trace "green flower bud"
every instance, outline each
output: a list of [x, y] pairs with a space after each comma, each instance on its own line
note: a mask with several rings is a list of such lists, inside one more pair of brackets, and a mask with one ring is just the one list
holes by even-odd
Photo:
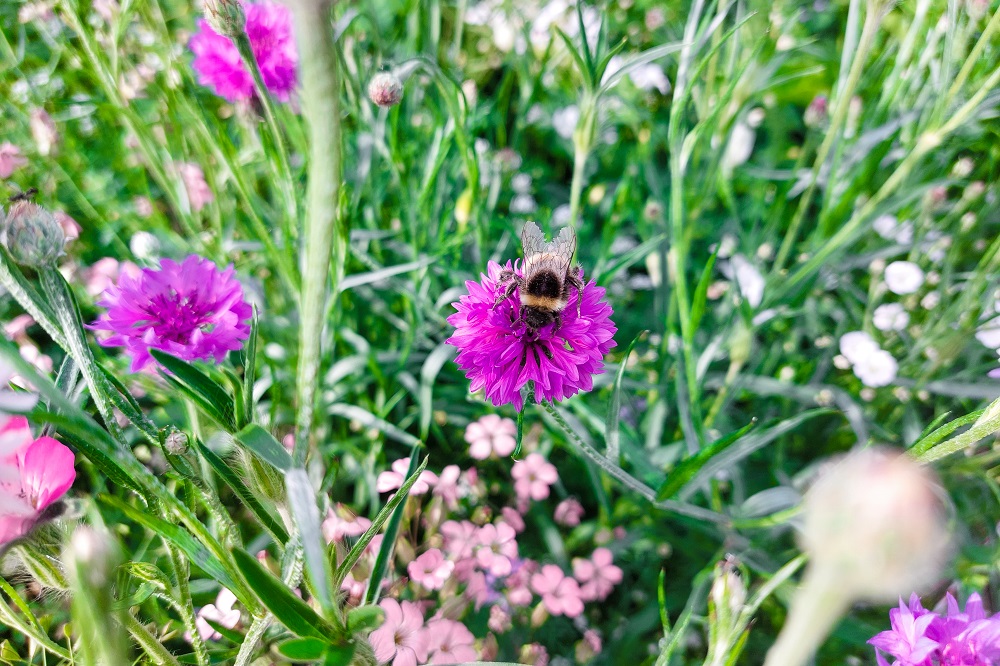
[[29, 201], [18, 201], [11, 206], [7, 216], [5, 232], [5, 243], [12, 256], [17, 263], [36, 268], [52, 266], [63, 252], [66, 239], [64, 230], [52, 214], [43, 208]]
[[244, 10], [239, 0], [205, 0], [204, 5], [205, 19], [217, 34], [234, 39], [245, 32], [246, 18]]

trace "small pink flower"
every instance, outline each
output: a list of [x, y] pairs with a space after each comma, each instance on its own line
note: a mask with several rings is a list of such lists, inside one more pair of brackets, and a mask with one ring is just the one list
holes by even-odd
[[418, 654], [424, 654], [426, 638], [423, 631], [424, 618], [418, 604], [407, 601], [399, 602], [390, 598], [384, 598], [379, 605], [385, 613], [385, 622], [368, 637], [374, 652], [375, 657], [380, 663], [391, 662], [392, 666], [415, 666], [418, 662]]
[[519, 561], [516, 565], [513, 572], [505, 579], [506, 590], [505, 595], [509, 603], [513, 606], [529, 606], [534, 598], [530, 586], [531, 576], [540, 570], [536, 561], [525, 559]]
[[517, 510], [511, 507], [503, 507], [501, 510], [501, 516], [500, 520], [504, 523], [508, 524], [516, 533], [520, 533], [524, 531], [525, 527], [525, 523], [523, 517]]
[[531, 577], [531, 588], [542, 597], [542, 601], [546, 609], [551, 615], [564, 615], [571, 618], [579, 616], [583, 611], [584, 606], [581, 596], [581, 591], [577, 581], [570, 577], [565, 576], [562, 570], [556, 565], [549, 564], [542, 566], [541, 571]]
[[474, 661], [478, 658], [474, 645], [475, 637], [463, 623], [443, 618], [430, 620], [423, 630], [424, 638], [424, 648], [420, 655], [421, 661], [430, 664], [456, 664]]
[[7, 338], [19, 344], [24, 344], [31, 341], [27, 334], [27, 329], [35, 324], [34, 318], [26, 313], [15, 317], [4, 325], [4, 333]]
[[434, 548], [425, 552], [412, 561], [407, 568], [410, 578], [418, 584], [429, 590], [440, 590], [450, 577], [454, 569], [454, 562], [447, 560], [439, 549]]
[[203, 170], [197, 164], [185, 162], [177, 165], [178, 171], [184, 184], [192, 211], [198, 212], [206, 205], [214, 200], [214, 195], [205, 179]]
[[76, 239], [80, 236], [81, 229], [80, 225], [73, 218], [63, 211], [54, 211], [53, 216], [60, 225], [68, 242]]
[[453, 509], [457, 507], [458, 501], [462, 494], [462, 489], [459, 482], [461, 471], [458, 465], [449, 465], [444, 468], [439, 476], [433, 492], [434, 496], [440, 496], [448, 507]]
[[469, 521], [460, 521], [449, 520], [441, 525], [440, 531], [444, 538], [444, 550], [455, 559], [463, 559], [472, 557], [475, 548], [478, 544], [477, 536], [478, 530], [477, 526]]
[[[392, 471], [381, 472], [376, 480], [376, 488], [379, 493], [388, 492], [400, 488], [406, 479], [409, 466], [409, 458], [403, 458], [393, 462], [391, 466]], [[432, 472], [424, 470], [412, 486], [409, 492], [410, 496], [426, 494], [433, 485], [437, 483], [438, 477]]]
[[198, 633], [202, 640], [218, 640], [222, 638], [222, 634], [215, 630], [208, 622], [210, 620], [228, 629], [233, 629], [239, 624], [241, 617], [240, 610], [232, 608], [237, 600], [235, 596], [228, 588], [223, 588], [218, 595], [215, 604], [209, 604], [199, 609], [195, 622]]
[[466, 426], [465, 439], [469, 444], [469, 455], [478, 460], [484, 460], [493, 455], [501, 458], [510, 455], [516, 447], [516, 425], [514, 421], [508, 418], [502, 418], [495, 414], [488, 414]]
[[589, 629], [584, 632], [583, 639], [595, 655], [601, 652], [603, 648], [602, 640], [599, 634], [594, 629]]
[[346, 602], [350, 605], [356, 606], [360, 604], [367, 588], [367, 580], [358, 580], [354, 577], [354, 573], [350, 572], [344, 579], [341, 585], [341, 590], [346, 593], [347, 597]]
[[554, 519], [556, 523], [568, 527], [574, 527], [580, 524], [581, 519], [584, 514], [584, 507], [574, 498], [568, 498], [557, 505], [554, 512]]
[[532, 644], [523, 645], [519, 657], [519, 663], [528, 664], [532, 666], [548, 666], [549, 658], [546, 648], [542, 645], [538, 643], [530, 643]]
[[75, 480], [74, 455], [70, 449], [50, 437], [42, 437], [33, 440], [27, 420], [24, 416], [12, 416], [0, 421], [0, 545], [21, 537], [29, 531], [41, 513], [49, 506], [65, 494]]
[[476, 551], [476, 560], [480, 567], [488, 571], [495, 576], [506, 576], [512, 571], [512, 559], [517, 557], [517, 552], [516, 534], [513, 528], [505, 523], [501, 522], [495, 525], [491, 524], [484, 525], [477, 534], [477, 540], [480, 546]]
[[22, 156], [21, 151], [18, 147], [9, 142], [4, 142], [0, 147], [0, 179], [8, 179], [15, 171], [28, 164], [28, 160]]
[[348, 512], [341, 503], [331, 507], [321, 526], [326, 543], [341, 542], [346, 537], [354, 537], [362, 535], [371, 525], [371, 521], [367, 518], [355, 516], [346, 519], [341, 515]]
[[613, 558], [610, 550], [606, 548], [597, 548], [593, 553], [591, 559], [573, 558], [574, 577], [580, 582], [582, 598], [586, 601], [596, 601], [605, 599], [611, 592], [616, 585], [622, 581], [623, 575], [622, 570], [613, 564]]
[[110, 257], [105, 257], [97, 261], [82, 272], [87, 292], [92, 296], [98, 296], [118, 281], [120, 274], [124, 273], [133, 279], [138, 277], [141, 273], [141, 269], [133, 263], [128, 261], [119, 263], [117, 259]]
[[551, 486], [558, 480], [558, 474], [556, 468], [545, 460], [540, 453], [531, 453], [523, 460], [515, 462], [511, 471], [511, 475], [515, 480], [515, 491], [519, 498], [525, 499], [529, 498], [538, 501], [546, 499], [549, 495]]
[[490, 613], [488, 621], [488, 628], [492, 631], [498, 634], [502, 634], [512, 629], [511, 615], [499, 604], [495, 604], [490, 607]]

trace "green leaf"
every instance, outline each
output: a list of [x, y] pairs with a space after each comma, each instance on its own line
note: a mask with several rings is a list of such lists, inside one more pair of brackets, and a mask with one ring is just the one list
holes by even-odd
[[307, 571], [312, 584], [312, 590], [326, 617], [337, 618], [337, 614], [331, 583], [332, 577], [322, 538], [323, 533], [314, 490], [305, 469], [295, 468], [286, 472], [285, 481], [288, 501], [290, 510], [297, 527], [303, 547], [303, 552]]
[[352, 634], [373, 630], [382, 625], [385, 619], [385, 615], [384, 611], [381, 607], [373, 605], [364, 605], [350, 610], [348, 614], [348, 626]]
[[684, 47], [684, 43], [675, 42], [654, 47], [640, 53], [633, 57], [626, 59], [621, 68], [608, 77], [606, 81], [600, 87], [599, 94], [603, 95], [616, 85], [632, 70], [645, 64], [679, 51]]
[[557, 26], [554, 28], [558, 36], [561, 38], [576, 64], [579, 71], [584, 80], [586, 88], [591, 89], [592, 81], [590, 69], [580, 54], [576, 44], [572, 40], [564, 31]]
[[293, 465], [292, 457], [288, 452], [268, 431], [253, 423], [237, 433], [234, 437], [249, 450], [274, 467], [283, 472], [290, 470]]
[[672, 497], [695, 476], [700, 469], [711, 459], [739, 440], [744, 435], [756, 425], [757, 421], [755, 417], [750, 423], [736, 431], [711, 443], [693, 455], [686, 458], [679, 463], [671, 470], [667, 479], [661, 486], [656, 497], [658, 502]]
[[389, 520], [381, 546], [372, 569], [371, 575], [364, 599], [364, 604], [372, 604], [376, 603], [382, 580], [386, 572], [394, 545], [399, 531], [405, 506], [404, 500], [413, 484], [426, 466], [428, 460], [427, 456], [421, 463], [419, 456], [422, 447], [414, 447], [411, 457], [406, 481], [389, 503], [395, 501], [396, 505]]
[[420, 429], [421, 435], [425, 440], [428, 434], [432, 416], [433, 406], [433, 390], [436, 378], [441, 369], [447, 361], [455, 356], [456, 348], [443, 342], [428, 355], [421, 369], [421, 380], [419, 396], [420, 408]]
[[609, 401], [608, 412], [605, 425], [606, 451], [606, 457], [610, 460], [618, 462], [620, 449], [620, 431], [619, 424], [621, 405], [621, 398], [622, 386], [628, 359], [636, 344], [648, 331], [644, 330], [633, 339], [622, 358], [614, 381], [612, 394]]
[[[335, 577], [335, 589], [339, 589], [342, 582], [358, 560], [371, 541], [380, 531], [393, 514], [397, 507], [401, 505], [406, 498], [410, 489], [426, 466], [428, 460], [426, 457], [414, 473], [409, 475], [402, 485], [399, 491], [393, 495], [372, 521], [370, 526], [355, 543], [338, 567]], [[419, 449], [415, 449], [414, 456]]]
[[249, 599], [244, 586], [232, 576], [224, 564], [187, 531], [178, 525], [136, 508], [116, 497], [101, 493], [97, 499], [106, 505], [121, 511], [130, 519], [149, 529], [181, 550], [192, 562], [215, 580], [232, 591], [248, 607], [256, 606]]
[[327, 414], [334, 415], [350, 420], [356, 420], [367, 428], [373, 428], [383, 433], [389, 438], [409, 446], [417, 446], [421, 445], [421, 440], [407, 432], [366, 410], [355, 405], [336, 403], [327, 407]]
[[236, 564], [247, 583], [261, 601], [278, 621], [298, 636], [316, 638], [326, 641], [332, 640], [336, 634], [335, 629], [325, 621], [304, 601], [297, 596], [281, 581], [275, 577], [260, 564], [257, 559], [240, 549], [234, 549], [232, 553]]
[[159, 445], [159, 429], [144, 413], [135, 398], [119, 379], [109, 370], [102, 365], [98, 363], [98, 367], [104, 379], [110, 386], [106, 392], [107, 396], [132, 424], [136, 426], [150, 442]]
[[712, 273], [718, 254], [718, 248], [709, 259], [704, 268], [693, 295], [690, 318], [691, 323], [690, 326], [691, 330], [697, 330], [705, 311], [707, 300], [707, 292], [711, 283]]
[[230, 432], [236, 432], [235, 409], [233, 399], [219, 384], [193, 365], [160, 350], [150, 349], [150, 355], [169, 372], [162, 374], [168, 382], [194, 401], [202, 411]]
[[523, 436], [524, 410], [527, 405], [524, 405], [521, 410], [518, 411], [516, 417], [516, 443], [515, 450], [512, 452], [511, 457], [514, 461], [518, 460], [521, 453]]
[[[985, 413], [986, 409], [981, 409], [956, 419], [942, 426], [938, 427], [929, 433], [922, 436], [910, 449], [911, 456], [920, 456], [928, 451], [945, 438], [959, 428], [973, 424], [981, 415]], [[948, 416], [945, 414], [940, 417], [933, 423], [938, 423]]]
[[321, 659], [325, 654], [328, 646], [326, 642], [313, 638], [298, 638], [285, 641], [277, 645], [277, 650], [280, 655], [289, 660], [295, 663], [311, 663]]
[[595, 280], [598, 285], [606, 287], [619, 272], [646, 258], [650, 253], [657, 249], [666, 237], [666, 234], [659, 234], [621, 255], [605, 267], [595, 270]]
[[324, 657], [324, 666], [346, 666], [352, 662], [356, 648], [355, 643], [350, 643], [345, 645], [334, 645], [329, 647]]
[[199, 452], [209, 465], [240, 499], [277, 543], [283, 546], [287, 543], [289, 536], [281, 520], [272, 513], [256, 496], [243, 481], [242, 477], [221, 457], [205, 445], [200, 440], [197, 444]]

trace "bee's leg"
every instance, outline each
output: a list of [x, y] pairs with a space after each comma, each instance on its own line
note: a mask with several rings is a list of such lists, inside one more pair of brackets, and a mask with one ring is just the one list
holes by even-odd
[[567, 285], [576, 288], [577, 292], [577, 316], [580, 316], [581, 312], [584, 284], [580, 276], [581, 270], [578, 264], [571, 268], [567, 275], [566, 280]]
[[505, 270], [500, 273], [498, 281], [498, 286], [503, 287], [502, 293], [497, 296], [492, 309], [497, 308], [502, 302], [510, 297], [514, 291], [520, 284], [520, 280], [514, 272], [509, 270]]
[[562, 318], [560, 312], [555, 312], [557, 313], [553, 313], [554, 325], [553, 331], [557, 331], [561, 328], [562, 322]]

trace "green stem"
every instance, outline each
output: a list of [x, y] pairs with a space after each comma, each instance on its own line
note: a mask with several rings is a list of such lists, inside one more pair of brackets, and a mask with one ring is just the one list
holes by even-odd
[[[322, 337], [332, 259], [335, 282], [343, 269], [344, 229], [338, 224], [337, 213], [341, 175], [341, 147], [339, 63], [330, 18], [331, 0], [294, 0], [291, 4], [300, 58], [303, 112], [309, 126], [310, 148], [304, 254], [304, 270], [300, 300], [300, 326], [297, 395], [296, 439], [293, 456], [297, 466], [303, 464], [307, 455], [318, 384]], [[339, 246], [337, 255], [332, 255], [335, 237]]]
[[177, 584], [178, 603], [177, 607], [181, 615], [186, 631], [190, 633], [192, 647], [194, 651], [196, 660], [199, 666], [209, 666], [210, 661], [205, 644], [198, 632], [195, 613], [188, 580], [190, 573], [187, 561], [179, 550], [165, 541], [175, 575]]
[[826, 637], [835, 624], [850, 605], [850, 600], [845, 592], [845, 588], [822, 573], [817, 572], [814, 564], [807, 572], [793, 600], [783, 627], [776, 641], [767, 654], [764, 666], [800, 666], [806, 663]]
[[164, 647], [160, 641], [145, 628], [136, 618], [126, 611], [122, 613], [124, 626], [132, 637], [150, 658], [152, 662], [158, 666], [181, 666], [176, 658]]
[[252, 661], [257, 648], [265, 632], [271, 625], [274, 617], [268, 614], [263, 617], [254, 619], [241, 645], [238, 653], [234, 662], [234, 666], [248, 666]]

